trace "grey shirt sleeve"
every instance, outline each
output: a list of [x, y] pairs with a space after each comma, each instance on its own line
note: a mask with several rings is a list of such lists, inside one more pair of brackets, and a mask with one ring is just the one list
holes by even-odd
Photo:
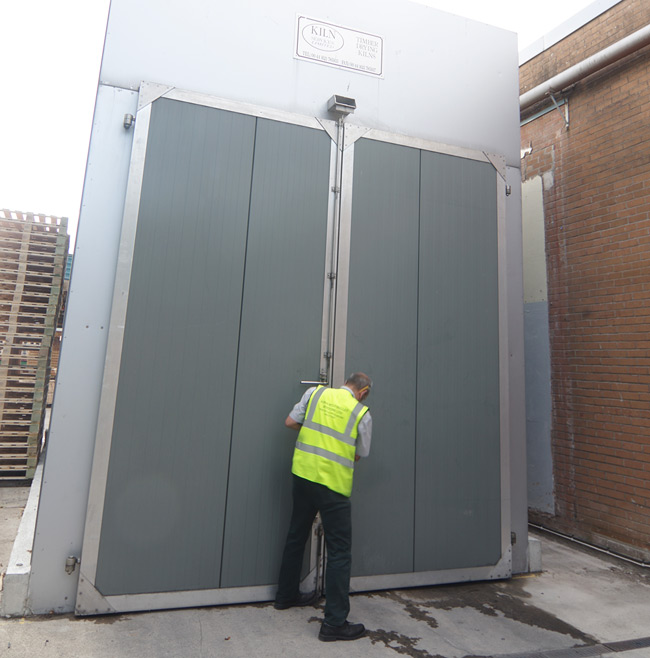
[[371, 442], [372, 428], [372, 419], [369, 411], [364, 414], [358, 426], [358, 433], [356, 449], [356, 454], [361, 457], [364, 458], [369, 455]]
[[306, 412], [309, 400], [311, 396], [316, 389], [316, 387], [310, 387], [304, 394], [301, 399], [293, 408], [289, 415], [294, 421], [300, 424], [304, 423]]

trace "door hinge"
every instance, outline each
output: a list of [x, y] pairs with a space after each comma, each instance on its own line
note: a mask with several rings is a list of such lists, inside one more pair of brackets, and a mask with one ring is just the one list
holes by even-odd
[[511, 544], [514, 545], [517, 543], [517, 536], [515, 532], [511, 532]]

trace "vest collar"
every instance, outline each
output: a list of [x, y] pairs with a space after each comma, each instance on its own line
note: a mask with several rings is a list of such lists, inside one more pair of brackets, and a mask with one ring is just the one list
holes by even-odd
[[340, 387], [340, 388], [345, 390], [349, 392], [353, 397], [355, 397], [353, 391], [348, 387], [344, 385]]

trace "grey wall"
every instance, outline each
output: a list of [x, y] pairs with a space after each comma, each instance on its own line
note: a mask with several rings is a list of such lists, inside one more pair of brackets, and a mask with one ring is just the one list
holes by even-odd
[[549, 320], [548, 302], [525, 303], [524, 311], [525, 333], [525, 377], [527, 394], [526, 409], [528, 505], [530, 509], [548, 513], [554, 513], [553, 472], [551, 445], [551, 382]]
[[549, 310], [548, 305], [543, 196], [544, 183], [551, 184], [553, 178], [547, 176], [546, 180], [541, 177], [535, 177], [522, 183], [522, 224], [525, 337], [525, 377], [527, 394], [526, 403], [528, 494], [528, 504], [531, 509], [549, 513], [554, 513], [554, 486], [551, 441], [551, 384]]

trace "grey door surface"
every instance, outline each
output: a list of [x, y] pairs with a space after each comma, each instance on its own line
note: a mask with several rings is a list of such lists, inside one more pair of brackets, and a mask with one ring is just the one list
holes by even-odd
[[501, 507], [497, 213], [497, 183], [495, 167], [486, 162], [362, 138], [355, 143], [351, 220], [349, 297], [346, 342], [346, 371], [365, 370], [373, 376], [375, 383], [369, 402], [374, 423], [371, 456], [357, 465], [353, 498], [353, 576], [451, 570], [496, 564], [502, 556]]
[[103, 596], [191, 590], [274, 583], [290, 510], [290, 457], [295, 436], [282, 425], [287, 412], [303, 390], [299, 383], [318, 372], [329, 191], [330, 139], [324, 131], [166, 99], [157, 99], [152, 107], [131, 274], [99, 545], [95, 586]]
[[350, 257], [350, 277], [346, 350], [346, 372], [360, 370], [370, 373], [375, 383], [369, 401], [373, 422], [373, 438], [370, 457], [356, 465], [353, 498], [353, 575], [360, 576], [413, 571], [413, 532], [415, 496], [414, 486], [417, 372], [418, 250], [420, 179], [420, 152], [415, 149], [369, 140], [360, 140], [355, 145]]

